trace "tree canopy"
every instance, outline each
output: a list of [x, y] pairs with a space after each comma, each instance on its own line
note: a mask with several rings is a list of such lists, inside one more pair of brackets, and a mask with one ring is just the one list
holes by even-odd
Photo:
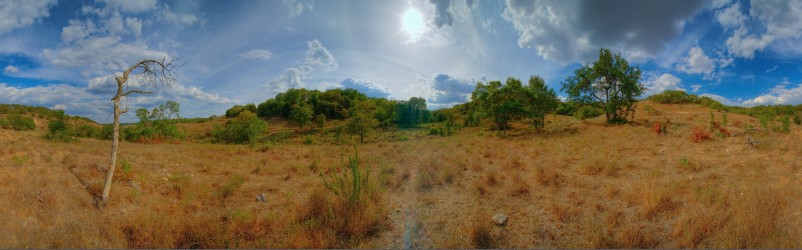
[[581, 104], [593, 106], [604, 110], [608, 123], [623, 123], [634, 114], [634, 110], [637, 99], [646, 89], [640, 81], [641, 71], [638, 67], [631, 67], [627, 61], [619, 54], [613, 55], [609, 49], [601, 48], [598, 60], [591, 65], [587, 64], [575, 71], [573, 76], [569, 76], [562, 84], [562, 90], [568, 94], [568, 100], [577, 102]]

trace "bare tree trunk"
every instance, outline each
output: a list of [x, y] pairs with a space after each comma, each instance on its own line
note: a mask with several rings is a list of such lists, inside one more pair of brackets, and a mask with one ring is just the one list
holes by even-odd
[[115, 170], [116, 162], [117, 150], [119, 142], [119, 119], [121, 111], [120, 110], [120, 98], [122, 95], [122, 85], [123, 83], [118, 80], [118, 92], [114, 100], [114, 110], [113, 133], [113, 139], [110, 166], [108, 170], [104, 185], [102, 196], [102, 203], [106, 203], [110, 192], [111, 184], [113, 180], [113, 175]]

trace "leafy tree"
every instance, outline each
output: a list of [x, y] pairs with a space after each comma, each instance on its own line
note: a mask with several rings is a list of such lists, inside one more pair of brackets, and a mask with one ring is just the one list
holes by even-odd
[[410, 128], [416, 126], [421, 123], [427, 122], [430, 115], [426, 107], [426, 100], [422, 98], [418, 97], [413, 97], [406, 101], [400, 101], [397, 106], [397, 123], [402, 127]]
[[378, 126], [379, 122], [372, 113], [372, 109], [373, 104], [369, 102], [362, 102], [357, 106], [356, 106], [350, 110], [350, 116], [348, 120], [346, 125], [347, 131], [353, 135], [359, 135], [360, 139], [360, 143], [364, 143], [364, 138], [370, 131]]
[[554, 112], [554, 111], [560, 103], [554, 90], [549, 88], [546, 85], [544, 80], [538, 76], [531, 76], [526, 89], [528, 96], [528, 100], [529, 104], [528, 111], [533, 121], [534, 128], [543, 128], [545, 124], [545, 116]]
[[74, 141], [71, 134], [69, 124], [67, 121], [67, 117], [63, 110], [58, 110], [54, 120], [50, 121], [48, 124], [48, 130], [45, 136], [46, 139], [51, 140], [66, 142]]
[[528, 102], [529, 97], [523, 87], [521, 81], [510, 76], [504, 84], [499, 81], [491, 81], [486, 84], [479, 82], [476, 87], [472, 95], [473, 100], [477, 100], [486, 115], [490, 117], [499, 131], [504, 131], [510, 128], [509, 122], [515, 119], [523, 118], [527, 116], [529, 103]]
[[650, 96], [646, 99], [653, 101], [661, 103], [672, 104], [677, 104], [696, 103], [699, 101], [699, 97], [696, 95], [688, 94], [681, 90], [666, 90], [660, 93]]
[[586, 65], [575, 71], [573, 76], [569, 76], [562, 84], [562, 90], [566, 92], [569, 100], [597, 107], [604, 110], [608, 123], [625, 123], [627, 118], [634, 114], [634, 110], [637, 99], [646, 89], [640, 82], [641, 70], [637, 67], [631, 67], [627, 61], [619, 54], [613, 55], [609, 49], [601, 48], [599, 58], [593, 65]]
[[317, 128], [321, 131], [322, 131], [325, 125], [326, 121], [326, 116], [323, 114], [318, 114], [313, 118], [313, 122]]
[[309, 106], [305, 105], [295, 106], [290, 113], [289, 118], [292, 122], [298, 125], [301, 131], [305, 125], [311, 123], [313, 116], [313, 111]]
[[227, 110], [225, 116], [228, 118], [232, 118], [237, 117], [242, 110], [243, 110], [243, 106], [241, 105], [236, 105], [231, 108]]
[[254, 143], [258, 138], [267, 128], [267, 123], [248, 110], [241, 112], [237, 118], [227, 121], [224, 126], [215, 126], [212, 131], [212, 135], [216, 142], [233, 143]]

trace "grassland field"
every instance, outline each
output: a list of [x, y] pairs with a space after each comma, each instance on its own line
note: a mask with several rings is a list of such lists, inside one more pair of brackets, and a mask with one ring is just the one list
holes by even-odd
[[[487, 128], [462, 128], [449, 137], [431, 136], [425, 128], [374, 132], [363, 145], [335, 144], [331, 134], [307, 132], [277, 144], [235, 145], [199, 143], [214, 124], [223, 124], [224, 119], [181, 125], [188, 133], [188, 142], [156, 144], [121, 143], [110, 201], [100, 208], [95, 206], [109, 162], [111, 141], [84, 139], [69, 143], [45, 141], [41, 125], [34, 131], [0, 130], [0, 248], [415, 248], [802, 248], [802, 203], [802, 126], [792, 125], [790, 134], [781, 134], [747, 130], [747, 126], [760, 127], [756, 118], [728, 113], [727, 136], [716, 136], [700, 142], [691, 141], [694, 127], [708, 128], [710, 109], [695, 104], [671, 105], [642, 101], [629, 125], [606, 125], [603, 117], [585, 120], [548, 115], [545, 130], [537, 131], [522, 122], [502, 136]], [[360, 168], [369, 170], [368, 194], [357, 210], [340, 203], [322, 180], [346, 171], [343, 164], [356, 154]], [[286, 121], [271, 120], [270, 133], [295, 130]], [[668, 122], [666, 135], [652, 131], [654, 121]], [[502, 213], [510, 219], [504, 226], [495, 225], [491, 217]], [[265, 192], [266, 202], [257, 201], [254, 197]], [[719, 120], [723, 112], [713, 111]]]

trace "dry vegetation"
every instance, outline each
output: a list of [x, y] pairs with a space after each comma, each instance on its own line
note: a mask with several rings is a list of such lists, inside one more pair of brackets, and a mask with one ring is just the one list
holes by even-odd
[[[568, 117], [548, 117], [545, 131], [535, 132], [520, 123], [502, 139], [493, 132], [477, 128], [464, 129], [449, 137], [413, 135], [406, 141], [384, 141], [377, 139], [359, 147], [360, 168], [370, 180], [360, 201], [352, 203], [324, 187], [321, 174], [329, 180], [350, 170], [343, 167], [355, 148], [321, 143], [306, 145], [299, 141], [255, 146], [200, 144], [121, 144], [117, 173], [109, 204], [98, 210], [92, 200], [99, 195], [111, 142], [87, 139], [68, 144], [42, 140], [41, 131], [0, 131], [0, 248], [207, 248], [344, 247], [393, 248], [410, 247], [467, 248], [801, 248], [800, 178], [802, 159], [802, 127], [793, 124], [790, 134], [743, 133], [746, 126], [759, 127], [756, 118], [729, 114], [729, 137], [712, 133], [697, 141], [697, 127], [707, 132], [709, 109], [694, 105], [664, 105], [644, 101], [634, 123], [618, 126], [605, 125], [602, 117], [583, 121]], [[500, 212], [510, 217], [506, 226], [496, 226], [490, 218]], [[267, 202], [257, 202], [254, 197], [265, 192]], [[654, 128], [655, 120], [665, 127], [665, 134]], [[748, 146], [746, 135], [759, 143]]]

